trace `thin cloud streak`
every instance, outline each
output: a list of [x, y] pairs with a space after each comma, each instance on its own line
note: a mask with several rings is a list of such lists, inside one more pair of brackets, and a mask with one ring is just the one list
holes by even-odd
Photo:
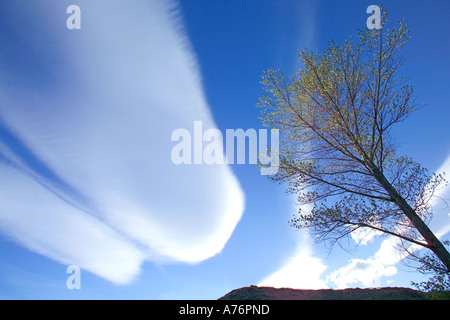
[[[261, 286], [267, 286], [279, 288], [312, 289], [326, 289], [327, 285], [323, 278], [323, 273], [329, 268], [322, 259], [315, 256], [313, 242], [309, 233], [305, 230], [299, 230], [295, 238], [297, 245], [295, 249], [281, 264], [280, 268], [263, 279], [258, 285]], [[295, 197], [292, 197], [292, 209], [297, 212], [300, 206]], [[301, 205], [302, 211], [307, 213], [311, 211], [312, 205]]]
[[[142, 262], [149, 259], [153, 261], [198, 263], [221, 252], [244, 211], [244, 195], [236, 178], [227, 166], [175, 166], [170, 159], [171, 144], [170, 135], [174, 129], [188, 127], [196, 120], [202, 120], [205, 128], [215, 126], [203, 92], [197, 63], [182, 27], [175, 3], [166, 1], [118, 1], [78, 1], [82, 14], [82, 30], [70, 31], [65, 28], [64, 4], [52, 3], [43, 8], [30, 1], [28, 6], [9, 4], [7, 10], [11, 10], [12, 24], [28, 40], [39, 38], [46, 44], [45, 55], [34, 52], [23, 58], [33, 60], [42, 72], [38, 76], [28, 69], [10, 66], [3, 71], [14, 75], [13, 82], [4, 76], [0, 77], [0, 118], [3, 125], [0, 152], [3, 198], [0, 222], [2, 233], [28, 248], [62, 263], [74, 264], [117, 283], [128, 283], [139, 273]], [[27, 23], [34, 27], [32, 31], [21, 29], [17, 13], [21, 11], [36, 19]], [[15, 53], [7, 50], [0, 55], [10, 59]]]
[[[327, 288], [326, 284], [322, 279], [322, 275], [328, 267], [320, 258], [315, 257], [311, 238], [309, 234], [301, 232], [296, 239], [297, 243], [295, 250], [291, 253], [289, 258], [284, 261], [279, 269], [266, 277], [258, 284], [262, 286], [285, 287], [303, 289], [320, 289]], [[294, 15], [298, 17], [297, 22], [297, 29], [299, 30], [297, 34], [298, 39], [297, 44], [308, 47], [313, 50], [317, 50], [317, 37], [318, 33], [317, 18], [318, 3], [313, 0], [297, 2], [292, 4], [294, 11]], [[297, 212], [299, 205], [294, 195], [293, 202], [293, 210]], [[293, 68], [296, 71], [300, 66], [298, 61], [294, 61]], [[306, 211], [311, 211], [311, 206], [307, 205], [302, 208]], [[285, 43], [281, 43], [282, 48]]]
[[292, 255], [283, 263], [281, 268], [262, 280], [258, 285], [261, 286], [267, 286], [279, 288], [313, 289], [325, 289], [328, 287], [323, 279], [322, 281], [322, 274], [326, 271], [327, 267], [320, 258], [314, 257], [313, 250], [309, 237], [305, 232], [299, 238], [298, 245], [293, 255]]

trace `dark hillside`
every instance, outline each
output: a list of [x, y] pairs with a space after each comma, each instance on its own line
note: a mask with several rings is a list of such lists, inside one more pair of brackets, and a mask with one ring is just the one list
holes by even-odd
[[408, 288], [403, 288], [391, 287], [381, 288], [359, 289], [361, 288], [336, 290], [329, 289], [317, 290], [308, 290], [284, 288], [279, 288], [251, 286], [233, 290], [218, 300], [428, 300], [428, 295], [422, 292]]

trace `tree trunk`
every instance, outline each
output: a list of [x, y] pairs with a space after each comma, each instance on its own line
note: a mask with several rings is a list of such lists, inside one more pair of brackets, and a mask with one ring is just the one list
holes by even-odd
[[372, 169], [375, 178], [388, 193], [392, 199], [398, 206], [425, 240], [427, 243], [426, 247], [433, 251], [446, 267], [449, 272], [450, 270], [450, 254], [445, 247], [434, 234], [415, 211], [407, 202], [397, 191], [386, 178], [382, 172], [375, 166], [373, 166]]

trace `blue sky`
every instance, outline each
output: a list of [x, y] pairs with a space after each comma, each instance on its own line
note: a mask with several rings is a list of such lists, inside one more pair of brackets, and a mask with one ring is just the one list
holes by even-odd
[[[278, 68], [290, 74], [298, 67], [296, 52], [301, 44], [321, 52], [330, 38], [339, 42], [366, 24], [366, 9], [371, 3], [388, 7], [392, 23], [404, 17], [409, 22], [412, 38], [405, 50], [408, 59], [402, 70], [410, 79], [418, 100], [427, 104], [394, 130], [399, 152], [412, 156], [431, 171], [450, 170], [449, 106], [446, 94], [450, 84], [448, 1], [387, 1], [375, 3], [361, 1], [235, 0], [129, 1], [20, 1], [0, 1], [0, 196], [0, 299], [216, 299], [233, 289], [250, 285], [304, 288], [334, 288], [380, 286], [406, 286], [423, 278], [400, 263], [386, 238], [374, 238], [348, 251], [336, 247], [331, 250], [313, 242], [307, 233], [292, 229], [288, 222], [297, 209], [293, 198], [285, 193], [283, 187], [272, 183], [253, 165], [174, 165], [171, 161], [171, 133], [178, 128], [192, 129], [194, 120], [202, 121], [205, 128], [230, 129], [263, 129], [256, 104], [262, 92], [260, 81], [264, 69]], [[437, 200], [431, 228], [446, 240], [450, 231], [449, 208]], [[81, 30], [68, 30], [66, 8], [74, 3], [81, 8]], [[68, 290], [66, 268], [73, 263], [81, 267], [81, 289]], [[450, 200], [450, 191], [442, 190], [441, 197]]]

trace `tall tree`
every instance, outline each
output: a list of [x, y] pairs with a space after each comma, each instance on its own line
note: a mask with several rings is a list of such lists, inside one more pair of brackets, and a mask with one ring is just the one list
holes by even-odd
[[[411, 245], [426, 248], [433, 252], [446, 269], [450, 272], [450, 254], [428, 226], [432, 213], [430, 201], [438, 188], [446, 183], [442, 175], [430, 174], [419, 164], [407, 157], [397, 155], [395, 143], [391, 134], [392, 127], [406, 119], [417, 107], [413, 97], [413, 88], [397, 73], [405, 58], [400, 53], [410, 37], [406, 22], [400, 21], [396, 28], [375, 30], [363, 29], [340, 45], [330, 40], [325, 54], [318, 54], [306, 49], [299, 50], [300, 69], [294, 76], [288, 77], [280, 71], [271, 69], [265, 72], [262, 81], [267, 94], [261, 97], [259, 105], [262, 109], [262, 118], [265, 125], [280, 129], [281, 138], [280, 165], [278, 173], [272, 176], [272, 180], [287, 183], [289, 192], [297, 194], [300, 203], [314, 203], [312, 211], [307, 214], [300, 209], [292, 222], [295, 227], [308, 228], [316, 235], [318, 240], [337, 242], [359, 229], [372, 230], [397, 237]], [[387, 21], [384, 15], [383, 24]]]

